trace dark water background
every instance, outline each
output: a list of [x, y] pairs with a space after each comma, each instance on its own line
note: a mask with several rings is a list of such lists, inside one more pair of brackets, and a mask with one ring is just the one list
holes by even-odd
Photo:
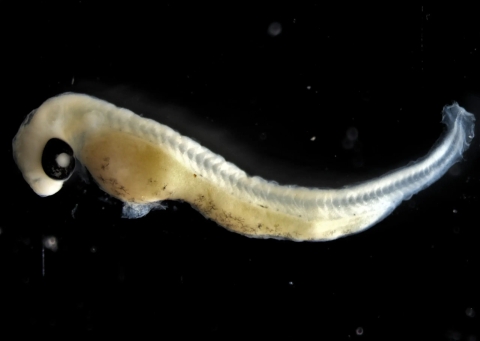
[[[323, 244], [251, 239], [229, 232], [207, 220], [187, 204], [169, 202], [167, 211], [156, 211], [139, 220], [120, 219], [121, 204], [102, 193], [96, 186], [73, 179], [55, 196], [40, 199], [23, 180], [12, 159], [11, 141], [24, 117], [49, 97], [67, 91], [89, 93], [158, 120], [193, 138], [246, 171], [280, 183], [322, 187], [339, 187], [374, 177], [424, 156], [445, 130], [440, 122], [442, 106], [456, 101], [480, 118], [480, 26], [474, 5], [357, 5], [313, 3], [282, 6], [275, 2], [251, 5], [239, 3], [219, 6], [160, 3], [153, 7], [134, 5], [101, 6], [91, 1], [66, 2], [61, 5], [21, 5], [4, 8], [2, 24], [3, 93], [1, 146], [4, 187], [0, 233], [0, 332], [14, 331], [16, 336], [61, 334], [63, 338], [108, 333], [113, 337], [132, 333], [166, 338], [214, 336], [230, 339], [239, 335], [302, 338], [309, 336], [319, 340], [480, 340], [479, 254], [480, 164], [479, 128], [464, 161], [455, 165], [443, 178], [402, 205], [382, 222], [363, 233]], [[56, 252], [42, 247], [43, 239], [54, 235], [59, 246]]]

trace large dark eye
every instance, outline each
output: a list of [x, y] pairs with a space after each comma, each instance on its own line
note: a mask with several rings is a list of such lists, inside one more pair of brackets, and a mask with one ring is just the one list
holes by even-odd
[[52, 138], [47, 143], [44, 148], [42, 156], [42, 166], [47, 176], [53, 179], [60, 180], [65, 180], [71, 175], [75, 167], [75, 160], [72, 148], [68, 144], [61, 140], [56, 138]]

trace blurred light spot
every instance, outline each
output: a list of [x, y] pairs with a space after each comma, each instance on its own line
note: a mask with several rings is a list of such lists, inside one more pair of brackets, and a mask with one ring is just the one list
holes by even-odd
[[78, 206], [78, 205], [77, 203], [73, 209], [72, 208], [71, 214], [72, 218], [76, 219], [75, 218], [75, 214], [77, 210]]
[[362, 327], [358, 327], [356, 330], [356, 334], [360, 336], [361, 335], [363, 335], [364, 331]]
[[454, 164], [448, 171], [448, 173], [452, 176], [457, 176], [461, 174], [461, 166], [457, 164]]
[[364, 165], [364, 161], [362, 157], [361, 156], [357, 156], [353, 158], [352, 159], [352, 165], [357, 168], [365, 166]]
[[452, 330], [448, 330], [450, 331], [447, 331], [447, 337], [451, 339], [452, 340], [456, 341], [461, 339], [461, 333], [457, 331]]
[[57, 237], [51, 236], [47, 237], [46, 236], [43, 240], [43, 243], [44, 247], [53, 251], [57, 251], [58, 247], [58, 242], [56, 238]]
[[347, 149], [352, 149], [354, 145], [354, 142], [348, 139], [349, 138], [344, 138], [342, 142], [342, 144], [343, 148], [349, 150]]
[[467, 316], [472, 318], [475, 317], [475, 312], [473, 308], [469, 307], [470, 308], [467, 308], [465, 312]]
[[[310, 138], [311, 141], [315, 141], [316, 137], [317, 136], [314, 136]], [[1, 229], [0, 232], [1, 234]]]
[[351, 127], [347, 129], [346, 134], [347, 139], [351, 140], [352, 141], [356, 141], [358, 139], [358, 135], [359, 135], [358, 131], [355, 127]]
[[282, 29], [282, 28], [281, 24], [277, 22], [274, 22], [270, 24], [268, 28], [268, 34], [273, 37], [278, 35], [281, 33]]

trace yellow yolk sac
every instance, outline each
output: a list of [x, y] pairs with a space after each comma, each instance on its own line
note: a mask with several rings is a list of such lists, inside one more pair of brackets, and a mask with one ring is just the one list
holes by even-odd
[[455, 103], [444, 107], [442, 121], [448, 129], [427, 155], [418, 161], [379, 177], [356, 185], [338, 189], [322, 189], [280, 185], [260, 178], [250, 176], [233, 164], [187, 137], [158, 122], [143, 117], [104, 101], [87, 95], [68, 93], [47, 100], [26, 118], [13, 141], [13, 156], [25, 180], [39, 196], [49, 196], [59, 191], [74, 169], [75, 157], [86, 167], [103, 191], [124, 202], [124, 216], [138, 218], [148, 213], [152, 208], [161, 207], [161, 200], [179, 200], [188, 202], [205, 216], [231, 231], [251, 237], [285, 239], [297, 241], [326, 241], [362, 231], [383, 219], [401, 203], [439, 179], [454, 163], [459, 162], [474, 136], [474, 116]]

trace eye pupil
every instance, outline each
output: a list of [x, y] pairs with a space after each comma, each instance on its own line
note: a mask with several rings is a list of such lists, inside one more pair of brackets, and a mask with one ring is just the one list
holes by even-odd
[[68, 154], [64, 153], [60, 153], [62, 154], [57, 155], [56, 160], [58, 166], [64, 168], [68, 167], [68, 166], [70, 163], [70, 158], [71, 158]]
[[75, 161], [72, 148], [65, 142], [57, 138], [53, 138], [48, 141], [44, 148], [42, 156], [42, 167], [47, 176], [53, 179], [60, 180], [66, 180], [72, 173], [75, 167]]

